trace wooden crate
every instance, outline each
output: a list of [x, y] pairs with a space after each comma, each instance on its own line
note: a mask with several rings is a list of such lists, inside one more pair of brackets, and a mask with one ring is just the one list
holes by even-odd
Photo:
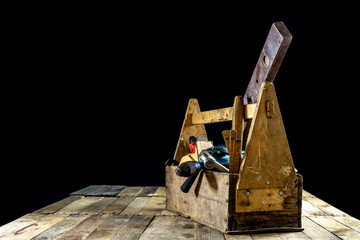
[[[224, 173], [209, 171], [201, 172], [189, 193], [183, 193], [180, 188], [186, 179], [175, 174], [176, 166], [166, 166], [167, 209], [190, 217], [196, 221], [214, 228], [225, 233], [232, 232], [301, 231], [301, 223], [302, 177], [296, 174], [279, 107], [273, 83], [265, 81], [260, 88], [259, 99], [255, 106], [250, 106], [253, 110], [249, 132], [247, 138], [244, 156], [239, 158], [243, 139], [243, 124], [239, 119], [245, 119], [244, 111], [237, 111], [236, 107], [242, 107], [235, 98], [234, 107], [224, 109], [201, 112], [196, 99], [190, 99], [174, 159], [178, 160], [187, 154], [186, 149], [187, 140], [192, 133], [202, 137], [207, 137], [204, 124], [227, 120], [233, 122], [233, 129], [229, 131], [223, 131], [225, 143], [228, 147], [230, 155], [229, 173]], [[232, 112], [226, 119], [222, 114], [227, 112]], [[231, 135], [235, 137], [226, 138]], [[242, 106], [245, 110], [247, 106]]]
[[[302, 177], [296, 173], [281, 114], [273, 82], [277, 71], [283, 59], [292, 37], [282, 22], [273, 23], [244, 96], [235, 96], [233, 106], [225, 108], [201, 112], [197, 99], [190, 99], [185, 115], [174, 157], [174, 165], [190, 153], [189, 148], [189, 139], [194, 136], [208, 139], [204, 125], [219, 122], [232, 121], [232, 129], [222, 131], [225, 143], [229, 153], [229, 173], [223, 173], [206, 171], [201, 173], [188, 193], [183, 193], [180, 188], [186, 179], [175, 175], [175, 166], [167, 166], [166, 171], [167, 201], [167, 209], [190, 217], [199, 222], [224, 232], [269, 231], [301, 231]], [[194, 153], [195, 158], [200, 152], [199, 148], [197, 153]], [[242, 157], [243, 147], [245, 152]]]
[[[291, 194], [283, 200], [282, 210], [250, 212], [235, 212], [236, 185], [239, 174], [224, 173], [211, 171], [201, 172], [188, 193], [183, 193], [180, 188], [186, 178], [178, 177], [175, 173], [175, 166], [168, 166], [166, 169], [166, 192], [167, 200], [166, 209], [191, 218], [191, 219], [225, 233], [238, 232], [258, 232], [301, 231], [302, 176], [297, 174], [294, 186], [291, 190]], [[272, 198], [281, 198], [280, 193], [277, 197], [269, 194], [265, 199], [258, 199], [261, 205], [265, 201]], [[247, 204], [250, 202], [245, 200], [243, 204]], [[248, 196], [250, 198], [251, 192]]]

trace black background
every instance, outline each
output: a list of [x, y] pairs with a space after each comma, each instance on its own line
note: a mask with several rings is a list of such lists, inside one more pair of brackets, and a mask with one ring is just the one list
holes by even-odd
[[[1, 184], [0, 225], [65, 197], [71, 192], [92, 184], [145, 185], [165, 185], [164, 162], [173, 156], [189, 98], [198, 98], [201, 111], [232, 106], [234, 96], [244, 94], [272, 22], [283, 21], [294, 37], [274, 82], [283, 119], [295, 165], [304, 178], [304, 189], [355, 217], [360, 218], [358, 203], [358, 104], [358, 71], [359, 65], [358, 36], [358, 22], [355, 15], [341, 9], [315, 10], [311, 7], [298, 11], [296, 5], [279, 13], [268, 10], [266, 15], [246, 6], [211, 6], [211, 10], [203, 6], [195, 8], [189, 6], [139, 6], [128, 7], [99, 6], [62, 7], [50, 6], [28, 11], [26, 6], [15, 8], [5, 24], [9, 33], [4, 35], [8, 43], [3, 47], [7, 52], [3, 78], [3, 146]], [[209, 139], [218, 144], [222, 144], [221, 130], [230, 129], [230, 123], [206, 125]]]

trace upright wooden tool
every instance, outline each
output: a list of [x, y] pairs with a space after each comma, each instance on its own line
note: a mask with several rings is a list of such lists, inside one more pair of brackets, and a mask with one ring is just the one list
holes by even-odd
[[[190, 135], [206, 137], [205, 124], [227, 121], [232, 121], [232, 129], [222, 131], [225, 143], [229, 151], [229, 173], [224, 173], [207, 171], [200, 174], [188, 193], [181, 192], [180, 187], [185, 179], [175, 175], [175, 166], [166, 167], [167, 209], [189, 216], [199, 222], [224, 232], [301, 231], [301, 223], [302, 176], [295, 174], [294, 166], [273, 83], [274, 78], [283, 59], [292, 37], [282, 22], [273, 23], [244, 97], [236, 96], [232, 107], [201, 112], [196, 99], [190, 99], [181, 131], [174, 158], [178, 162], [184, 155], [189, 153], [187, 141]], [[245, 149], [244, 157], [240, 158], [244, 145]]]

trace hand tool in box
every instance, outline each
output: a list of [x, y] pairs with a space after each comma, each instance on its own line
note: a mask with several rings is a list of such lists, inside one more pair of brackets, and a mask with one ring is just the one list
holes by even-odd
[[184, 177], [188, 177], [182, 185], [181, 190], [186, 193], [188, 192], [201, 170], [207, 169], [211, 170], [215, 168], [219, 171], [224, 172], [229, 172], [228, 166], [229, 164], [229, 158], [228, 151], [225, 145], [221, 144], [223, 145], [214, 146], [205, 150], [202, 150], [198, 157], [198, 161], [187, 161], [180, 164], [175, 170], [176, 175]]

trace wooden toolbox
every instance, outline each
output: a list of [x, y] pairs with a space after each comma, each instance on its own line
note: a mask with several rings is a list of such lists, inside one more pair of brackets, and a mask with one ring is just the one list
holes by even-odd
[[[188, 105], [176, 150], [174, 158], [175, 164], [166, 167], [166, 209], [187, 216], [196, 221], [225, 233], [238, 232], [300, 231], [301, 229], [302, 176], [296, 174], [279, 107], [273, 82], [278, 69], [284, 57], [292, 38], [290, 33], [282, 22], [277, 22], [272, 25], [244, 97], [236, 96], [232, 107], [202, 112], [196, 99], [190, 99]], [[189, 136], [208, 138], [204, 125], [224, 121], [232, 121], [232, 129], [222, 131], [225, 143], [229, 152], [229, 173], [210, 171], [201, 171], [188, 193], [182, 192], [180, 188], [186, 179], [175, 174], [176, 166], [183, 156], [190, 153], [189, 148]], [[245, 151], [243, 157], [241, 155], [243, 147]]]

